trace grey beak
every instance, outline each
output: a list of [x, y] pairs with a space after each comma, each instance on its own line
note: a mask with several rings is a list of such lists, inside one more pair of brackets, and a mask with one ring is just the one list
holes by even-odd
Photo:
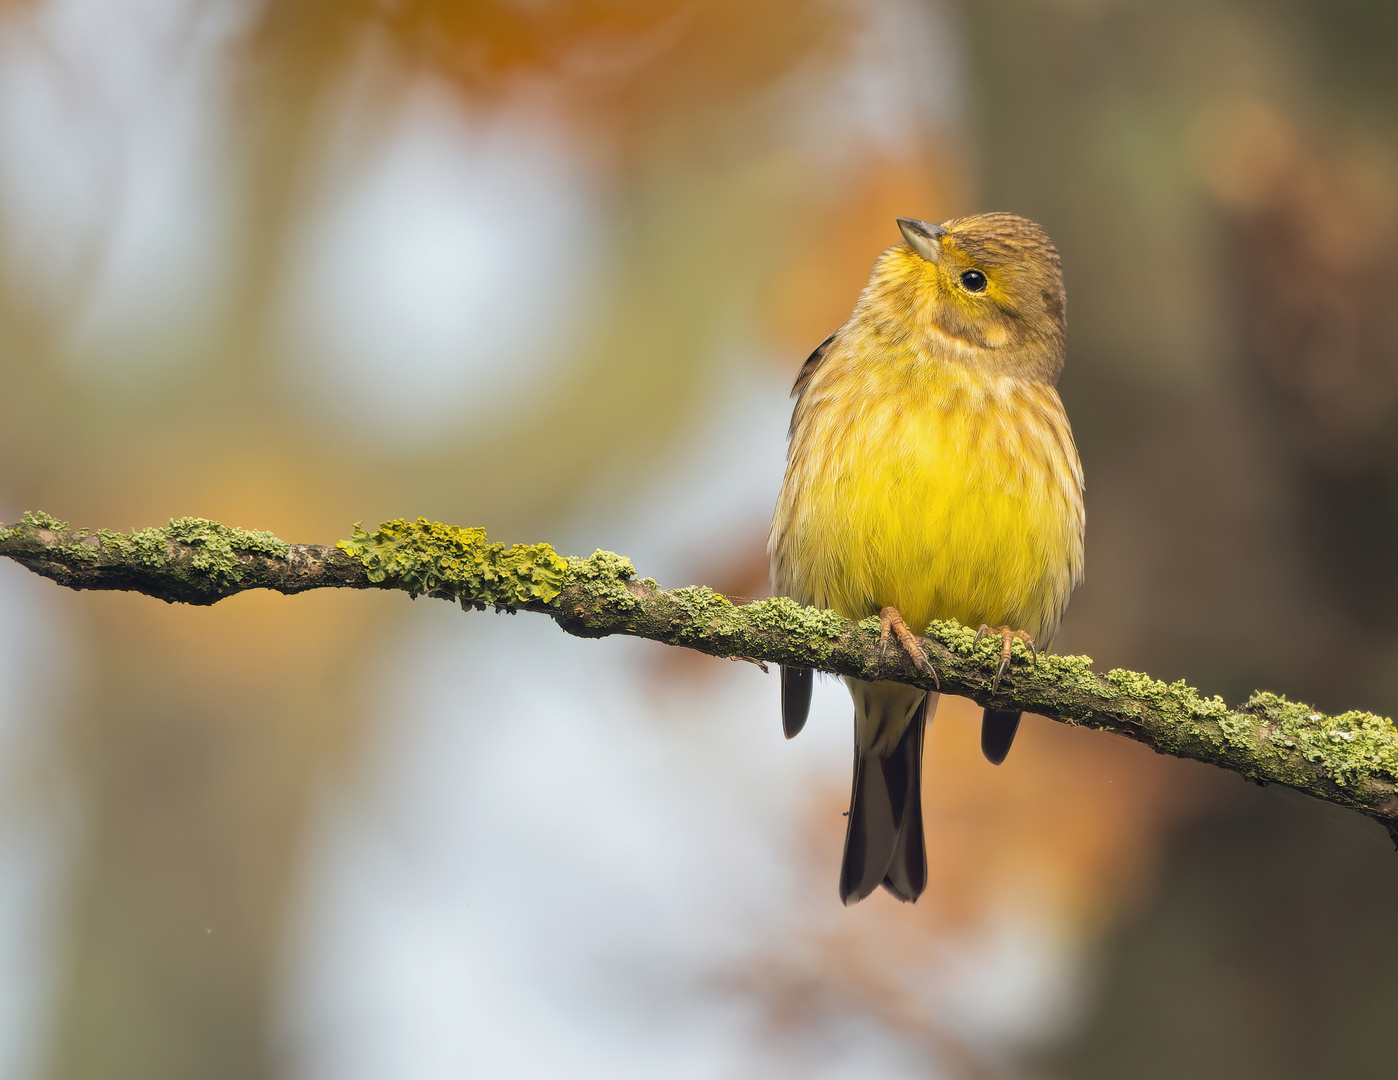
[[902, 234], [910, 247], [922, 258], [933, 263], [938, 263], [940, 255], [940, 239], [948, 232], [944, 227], [915, 219], [900, 217], [896, 220]]

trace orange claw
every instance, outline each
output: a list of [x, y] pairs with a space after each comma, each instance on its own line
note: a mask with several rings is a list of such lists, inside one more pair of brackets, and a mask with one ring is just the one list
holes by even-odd
[[1006, 626], [991, 627], [983, 623], [979, 628], [973, 644], [993, 634], [1001, 635], [1002, 647], [1000, 662], [992, 682], [992, 692], [997, 692], [1001, 678], [1010, 668], [1012, 656], [1012, 642], [1019, 639], [1030, 652], [1033, 664], [1037, 664], [1037, 650], [1033, 639], [1024, 630], [1013, 630]]
[[916, 666], [932, 675], [936, 687], [940, 689], [939, 679], [916, 636], [912, 632], [896, 608], [888, 605], [880, 611], [880, 647], [879, 660], [880, 666], [885, 656], [890, 635], [895, 635]]

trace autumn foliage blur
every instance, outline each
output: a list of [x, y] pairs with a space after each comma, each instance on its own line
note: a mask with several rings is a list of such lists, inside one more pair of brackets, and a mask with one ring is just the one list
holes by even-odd
[[[723, 480], [735, 502], [775, 481], [745, 448], [755, 415], [780, 439], [783, 384], [845, 315], [899, 213], [937, 220], [980, 209], [1011, 209], [1043, 221], [1063, 252], [1070, 300], [1070, 358], [1063, 389], [1089, 476], [1088, 574], [1058, 646], [1235, 696], [1261, 685], [1336, 708], [1397, 709], [1394, 544], [1398, 539], [1398, 97], [1376, 41], [1394, 42], [1394, 19], [1380, 3], [1287, 4], [872, 0], [479, 2], [298, 0], [149, 4], [92, 16], [75, 4], [30, 0], [0, 12], [0, 519], [37, 507], [85, 525], [123, 527], [190, 513], [320, 542], [399, 513], [484, 525], [499, 539], [606, 544], [637, 492], [682, 485], [667, 470], [706, 429], [746, 455]], [[287, 1070], [277, 1017], [296, 901], [311, 871], [324, 790], [353, 784], [402, 710], [375, 704], [395, 642], [410, 638], [423, 609], [375, 596], [242, 597], [205, 612], [41, 589], [22, 600], [59, 621], [67, 667], [45, 684], [42, 724], [59, 732], [53, 767], [74, 802], [42, 1072], [57, 1077], [254, 1077]], [[826, 777], [795, 797], [800, 826], [783, 858], [800, 898], [761, 916], [761, 942], [710, 974], [725, 996], [748, 1003], [787, 1075], [817, 1075], [823, 1033], [855, 1020], [906, 1051], [907, 1075], [1000, 1076], [1051, 1065], [1066, 1075], [1156, 1075], [1120, 1064], [1158, 1034], [1142, 1014], [1130, 1039], [1103, 1031], [1093, 985], [1132, 985], [1167, 895], [1184, 931], [1307, 873], [1283, 862], [1296, 811], [1281, 800], [1126, 743], [1031, 720], [1001, 770], [979, 760], [970, 709], [947, 700], [933, 726], [925, 776], [932, 887], [913, 909], [880, 897], [847, 912], [834, 899], [846, 780]], [[462, 279], [449, 261], [399, 264], [388, 253], [415, 229], [455, 237], [447, 218], [414, 224], [411, 190], [364, 226], [384, 163], [418, 153], [451, 190], [473, 184], [480, 264]], [[762, 512], [745, 513], [677, 571], [742, 596], [765, 589]], [[749, 699], [772, 688], [720, 662], [657, 653], [648, 660], [657, 729], [687, 699], [733, 684]], [[1269, 1039], [1293, 1040], [1295, 1061], [1324, 1062], [1327, 1044], [1300, 1004], [1217, 1037], [1219, 1062]], [[1184, 959], [1141, 999], [1161, 1015], [1218, 975]], [[421, 303], [472, 314], [444, 324], [441, 370], [421, 368], [436, 339], [398, 332]], [[1383, 848], [1365, 841], [1344, 852], [1342, 879], [1387, 887]], [[173, 234], [170, 271], [130, 254], [140, 228]], [[1198, 867], [1252, 859], [1258, 873], [1197, 882]], [[1244, 997], [1257, 989], [1243, 953], [1224, 974]], [[492, 153], [522, 159], [517, 171], [472, 173]], [[773, 409], [742, 413], [739, 398], [764, 395]], [[1319, 935], [1326, 910], [1288, 930]]]

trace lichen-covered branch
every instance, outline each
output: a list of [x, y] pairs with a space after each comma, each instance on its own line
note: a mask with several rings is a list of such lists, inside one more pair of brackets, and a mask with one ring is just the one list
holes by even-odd
[[[393, 589], [455, 601], [465, 607], [536, 611], [550, 616], [568, 633], [589, 638], [623, 633], [722, 657], [813, 667], [839, 675], [898, 680], [931, 689], [935, 683], [896, 648], [880, 659], [877, 618], [853, 621], [779, 597], [737, 605], [705, 586], [662, 590], [652, 579], [638, 577], [629, 559], [602, 550], [587, 558], [563, 558], [546, 544], [508, 546], [487, 542], [484, 530], [458, 528], [424, 520], [387, 522], [371, 534], [360, 529], [334, 546], [291, 544], [272, 536], [190, 517], [129, 533], [77, 530], [43, 513], [26, 513], [19, 524], [0, 530], [0, 553], [69, 588], [135, 591], [171, 602], [207, 605], [239, 592], [263, 587], [289, 594], [324, 587]], [[974, 632], [952, 621], [931, 625], [925, 644], [940, 689], [1000, 709], [1019, 709], [1069, 724], [1116, 732], [1170, 755], [1207, 762], [1261, 783], [1279, 783], [1366, 814], [1385, 825], [1398, 843], [1398, 733], [1389, 719], [1359, 710], [1330, 716], [1272, 693], [1259, 692], [1235, 708], [1179, 682], [1168, 684], [1129, 670], [1094, 671], [1086, 656], [1041, 656], [1035, 664], [1016, 644], [1016, 663], [995, 692], [990, 688], [1000, 649], [999, 640], [974, 642]]]

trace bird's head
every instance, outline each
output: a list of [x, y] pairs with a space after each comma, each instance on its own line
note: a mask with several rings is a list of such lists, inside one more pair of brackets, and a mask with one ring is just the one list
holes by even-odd
[[941, 342], [941, 351], [999, 372], [1053, 383], [1063, 366], [1066, 317], [1060, 258], [1043, 228], [1014, 214], [995, 212], [958, 218], [936, 225], [910, 218], [897, 219], [906, 244], [887, 249], [877, 262], [860, 305], [887, 328]]

